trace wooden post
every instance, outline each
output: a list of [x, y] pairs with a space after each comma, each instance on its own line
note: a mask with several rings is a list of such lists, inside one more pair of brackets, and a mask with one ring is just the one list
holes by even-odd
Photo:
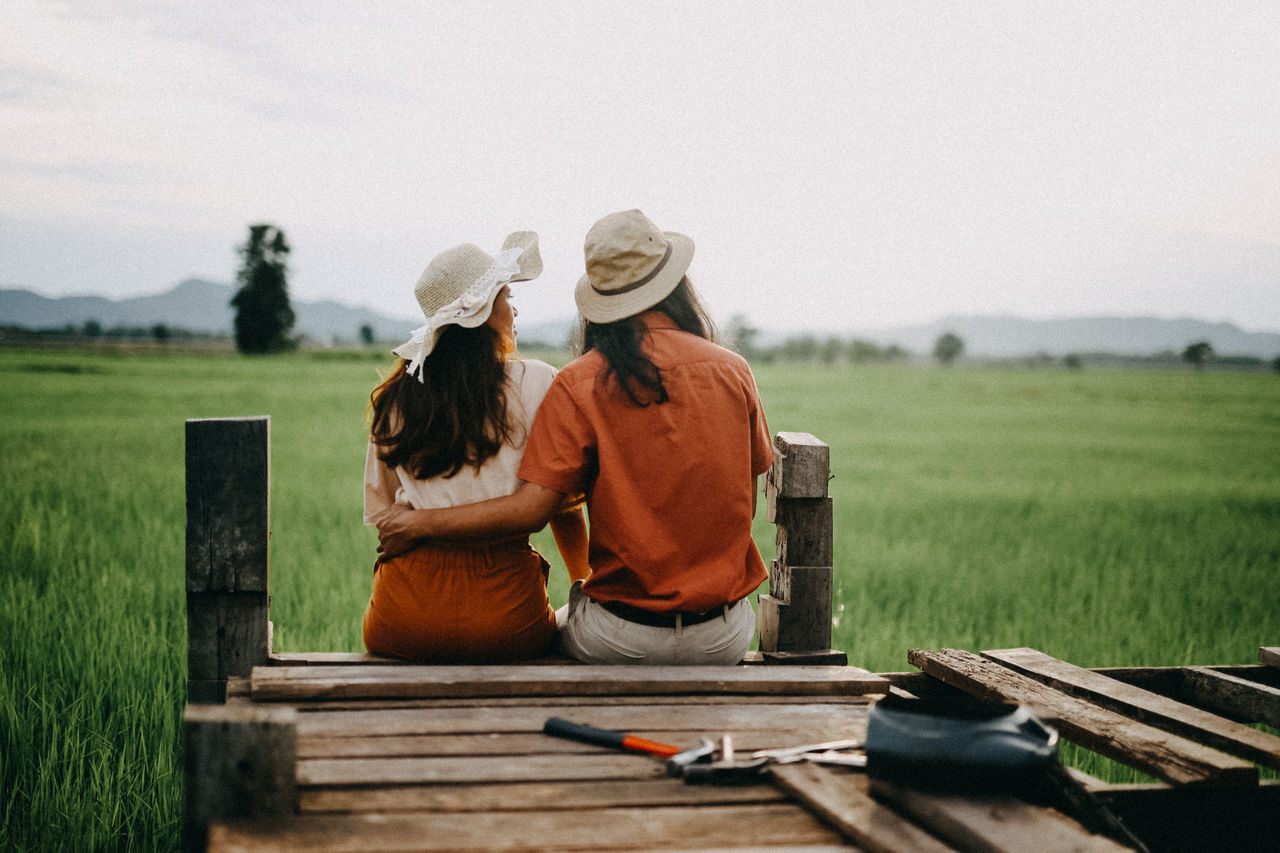
[[770, 593], [759, 597], [759, 636], [761, 653], [766, 663], [847, 665], [847, 654], [830, 648], [833, 575], [833, 504], [826, 491], [829, 474], [829, 446], [807, 433], [781, 432], [774, 438], [775, 460], [765, 482], [768, 520], [776, 524], [777, 558], [770, 567]]
[[290, 815], [297, 811], [296, 762], [296, 735], [297, 711], [291, 707], [243, 705], [188, 705], [184, 714], [184, 800], [182, 842], [183, 851], [205, 851], [209, 824], [216, 820]]
[[187, 500], [186, 567], [188, 631], [188, 701], [224, 703], [228, 676], [248, 676], [253, 666], [267, 664], [269, 653], [268, 620], [268, 533], [269, 417], [186, 420], [186, 494]]

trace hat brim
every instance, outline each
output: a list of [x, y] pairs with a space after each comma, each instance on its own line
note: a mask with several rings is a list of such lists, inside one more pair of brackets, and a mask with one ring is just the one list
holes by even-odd
[[675, 232], [663, 232], [671, 247], [671, 254], [653, 278], [638, 288], [621, 293], [611, 293], [598, 291], [592, 287], [589, 276], [583, 275], [575, 287], [575, 301], [582, 317], [589, 322], [600, 324], [615, 322], [640, 313], [656, 305], [672, 293], [687, 272], [694, 254], [694, 244], [691, 238]]
[[520, 269], [516, 275], [495, 283], [486, 298], [484, 307], [474, 314], [445, 323], [438, 327], [431, 326], [429, 322], [421, 344], [412, 339], [393, 349], [392, 353], [411, 362], [421, 354], [423, 359], [431, 353], [442, 329], [448, 325], [457, 325], [467, 328], [475, 328], [486, 323], [491, 315], [496, 297], [503, 287], [515, 282], [523, 282], [535, 279], [542, 273], [543, 267], [539, 249], [537, 233], [532, 231], [517, 231], [508, 235], [502, 246], [503, 250], [519, 247], [523, 250], [517, 262]]

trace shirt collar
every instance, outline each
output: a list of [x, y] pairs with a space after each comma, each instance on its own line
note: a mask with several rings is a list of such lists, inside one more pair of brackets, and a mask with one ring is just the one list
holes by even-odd
[[640, 321], [648, 331], [657, 330], [680, 330], [677, 325], [665, 312], [656, 310], [648, 310], [639, 315]]

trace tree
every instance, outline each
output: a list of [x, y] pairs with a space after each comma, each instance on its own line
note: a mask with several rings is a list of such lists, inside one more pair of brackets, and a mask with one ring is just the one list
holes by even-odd
[[1211, 344], [1205, 341], [1201, 341], [1188, 345], [1181, 355], [1182, 359], [1192, 365], [1198, 370], [1203, 368], [1205, 361], [1212, 358], [1214, 354]]
[[373, 326], [367, 323], [361, 325], [359, 332], [362, 343], [366, 346], [372, 346], [375, 341], [375, 335]]
[[289, 336], [295, 321], [295, 315], [290, 303], [287, 288], [287, 256], [290, 250], [282, 231], [269, 224], [250, 225], [248, 242], [237, 249], [243, 258], [243, 264], [236, 277], [240, 287], [231, 300], [232, 307], [236, 309], [234, 324], [237, 349], [243, 353], [257, 354], [279, 352], [292, 348], [296, 344]]
[[957, 335], [948, 331], [939, 336], [935, 342], [933, 353], [935, 358], [942, 364], [949, 366], [963, 353], [965, 345], [962, 339]]

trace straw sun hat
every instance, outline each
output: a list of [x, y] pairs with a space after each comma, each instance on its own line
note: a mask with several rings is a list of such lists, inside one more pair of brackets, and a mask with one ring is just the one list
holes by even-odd
[[662, 231], [640, 211], [634, 209], [610, 214], [592, 226], [585, 239], [586, 274], [577, 282], [575, 298], [581, 316], [591, 323], [610, 323], [639, 313], [661, 302], [675, 289], [687, 271], [694, 253], [694, 241], [682, 234]]
[[432, 350], [441, 330], [450, 324], [473, 328], [483, 325], [489, 318], [495, 298], [503, 286], [511, 282], [532, 280], [542, 272], [537, 233], [530, 231], [520, 231], [509, 234], [495, 258], [470, 243], [458, 245], [437, 255], [422, 273], [415, 287], [415, 296], [427, 322], [414, 331], [410, 340], [392, 351], [410, 362], [406, 371], [422, 380], [422, 362]]

